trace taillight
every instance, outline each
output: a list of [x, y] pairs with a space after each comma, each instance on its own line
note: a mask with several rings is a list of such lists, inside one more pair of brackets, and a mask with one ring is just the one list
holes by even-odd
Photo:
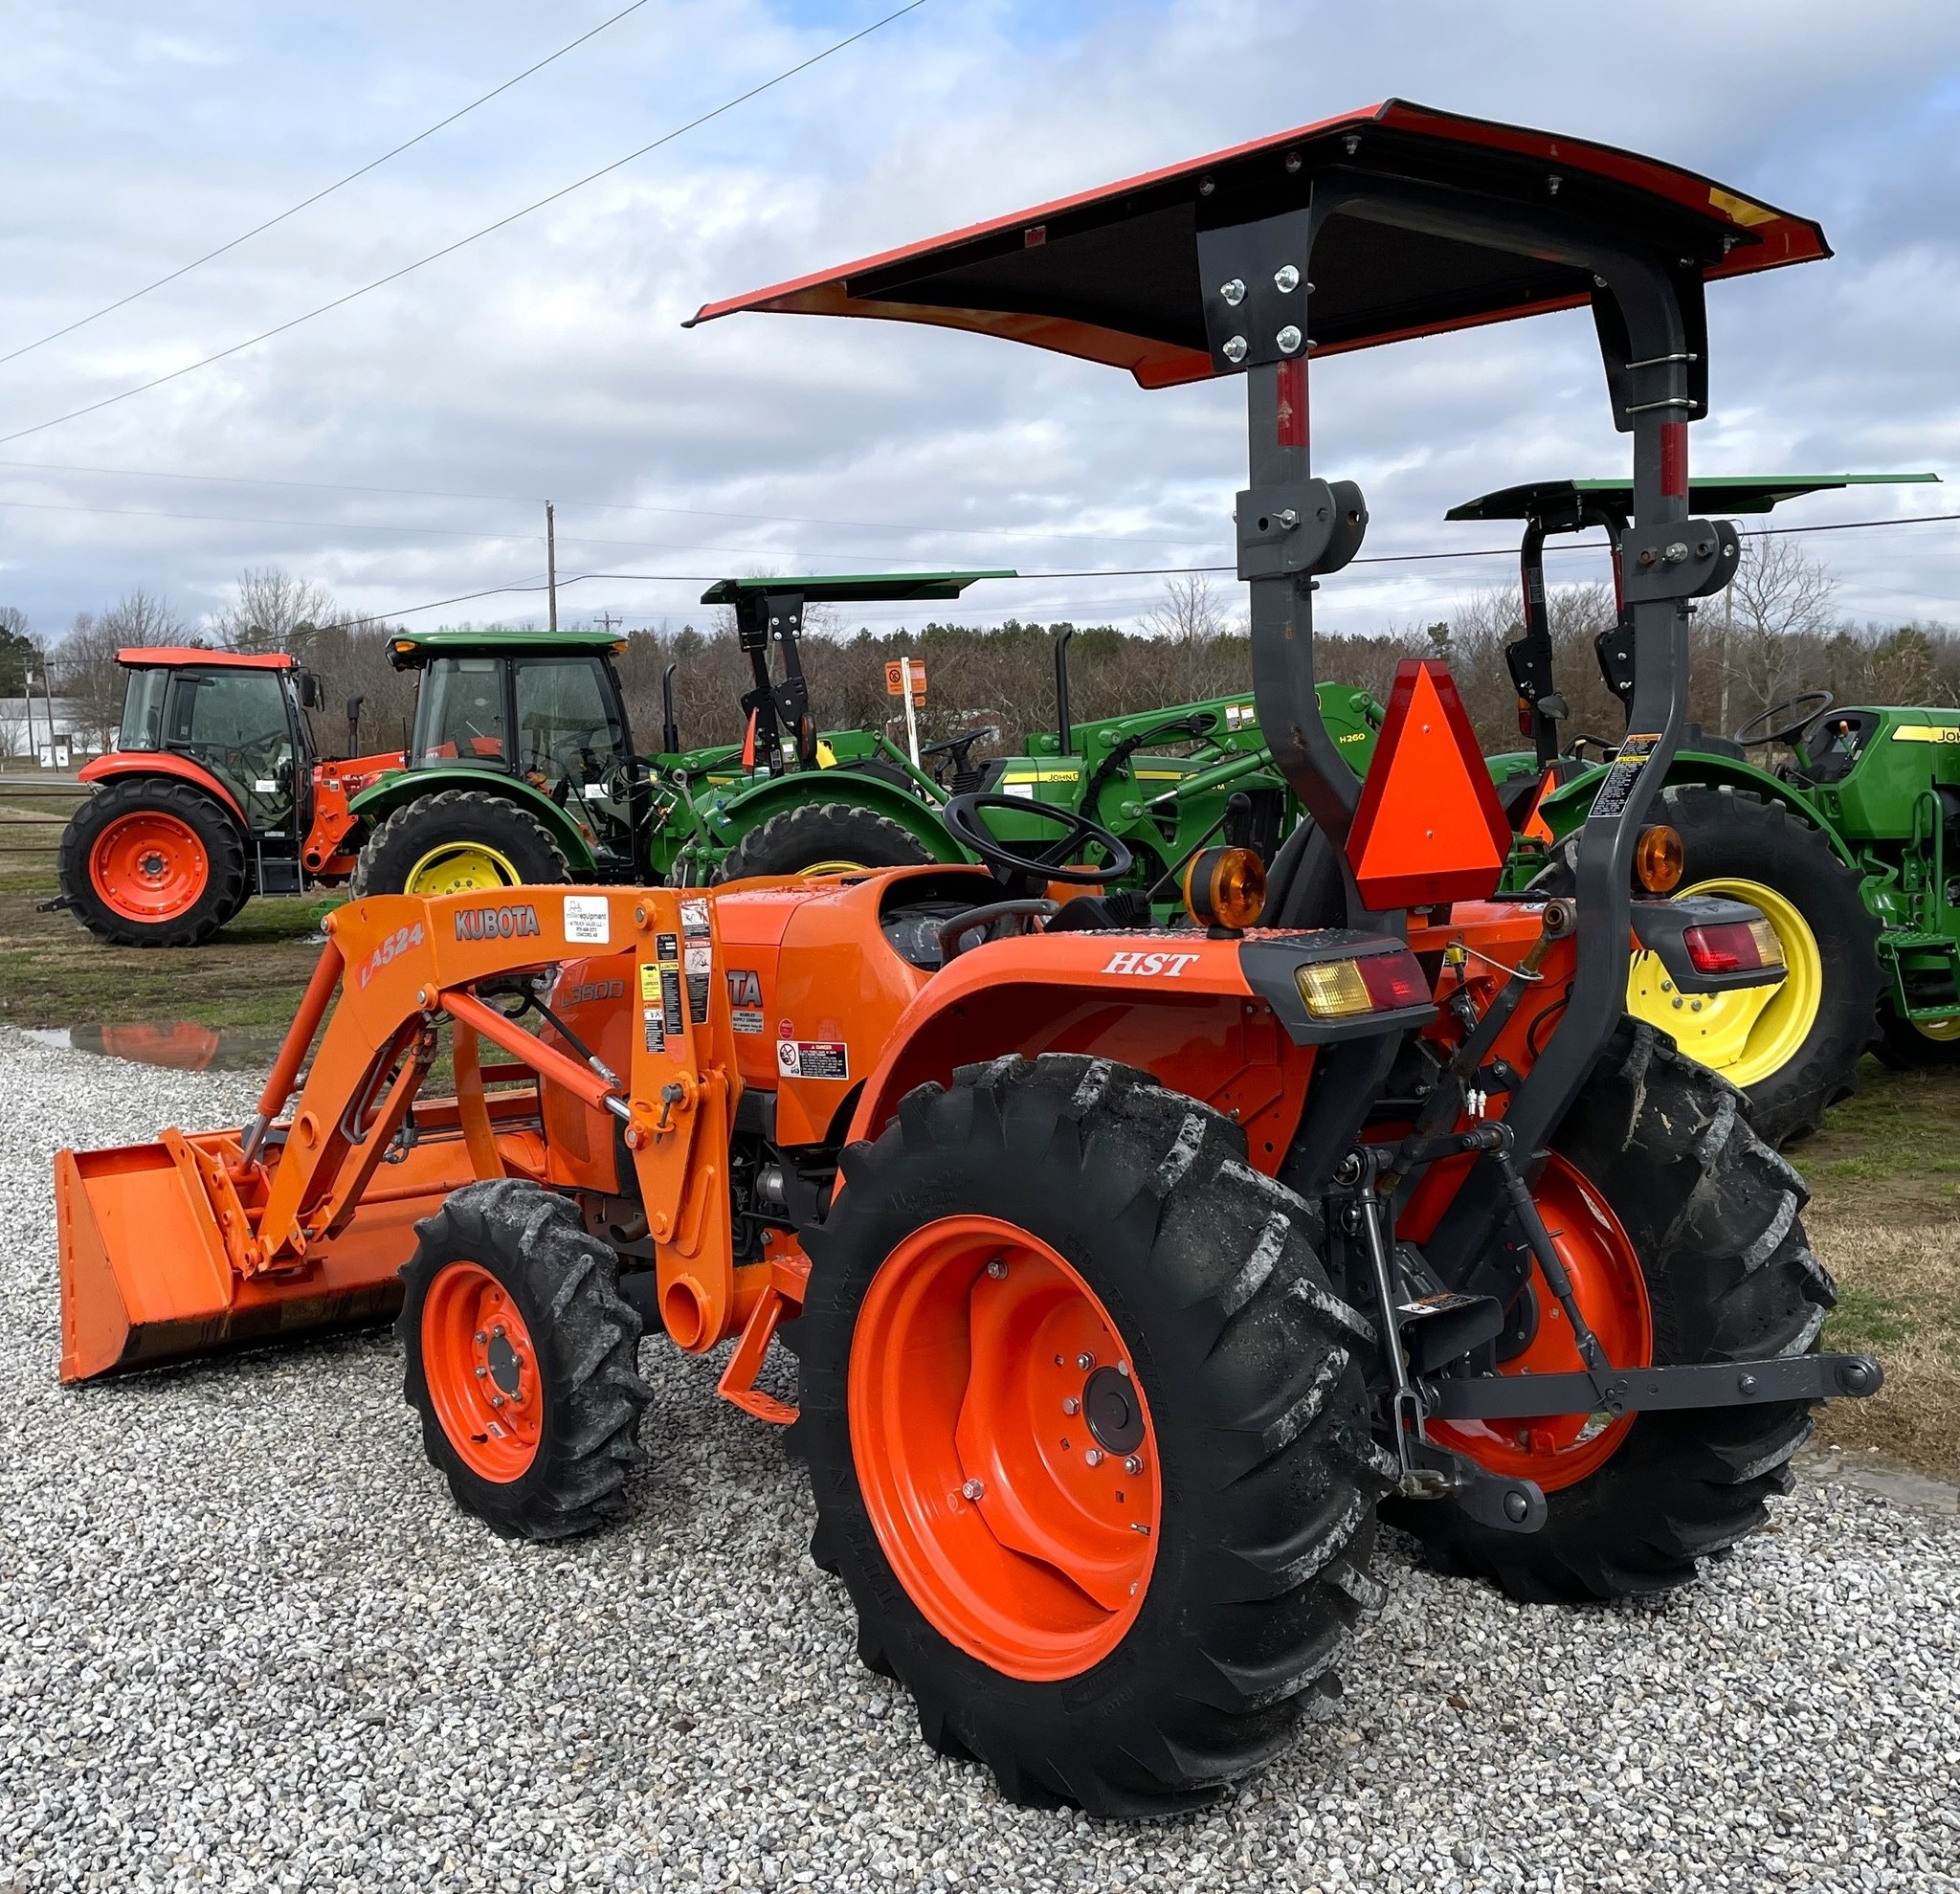
[[1704, 973], [1722, 973], [1782, 967], [1785, 960], [1779, 940], [1769, 922], [1761, 920], [1748, 923], [1727, 923], [1688, 927], [1683, 933], [1683, 941], [1693, 966]]
[[1392, 952], [1360, 958], [1326, 961], [1304, 965], [1296, 969], [1296, 983], [1310, 1017], [1336, 1021], [1369, 1013], [1400, 1011], [1428, 1004], [1432, 995], [1415, 957], [1406, 952]]

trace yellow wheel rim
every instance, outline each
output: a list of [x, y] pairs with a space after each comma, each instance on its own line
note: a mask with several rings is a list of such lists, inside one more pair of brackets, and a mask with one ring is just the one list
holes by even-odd
[[427, 897], [518, 885], [523, 879], [518, 870], [502, 853], [478, 842], [453, 842], [441, 844], [426, 853], [412, 867], [404, 885], [407, 893]]
[[811, 879], [870, 872], [864, 864], [849, 860], [834, 859], [813, 863], [798, 871], [799, 879]]
[[1814, 933], [1798, 909], [1775, 889], [1747, 879], [1709, 879], [1679, 892], [1682, 895], [1715, 895], [1746, 902], [1761, 911], [1774, 932], [1784, 954], [1786, 972], [1781, 984], [1697, 995], [1678, 993], [1657, 955], [1636, 953], [1629, 972], [1627, 1008], [1635, 1016], [1673, 1036], [1683, 1054], [1715, 1070], [1739, 1087], [1753, 1086], [1791, 1062], [1808, 1038], [1816, 1018], [1823, 992], [1823, 958]]
[[1916, 1032], [1929, 1040], [1942, 1043], [1949, 1043], [1960, 1038], [1960, 1016], [1943, 1019], [1911, 1022]]

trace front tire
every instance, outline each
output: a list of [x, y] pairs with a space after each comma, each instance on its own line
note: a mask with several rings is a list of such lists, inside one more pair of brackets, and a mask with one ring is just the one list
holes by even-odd
[[95, 936], [113, 945], [143, 948], [193, 947], [208, 941], [241, 909], [252, 893], [244, 836], [234, 814], [213, 797], [188, 782], [164, 777], [123, 777], [91, 795], [69, 819], [58, 847], [57, 873], [64, 895], [79, 920]]
[[1888, 1003], [1881, 1013], [1881, 1036], [1875, 1050], [1882, 1063], [1896, 1071], [1960, 1065], [1960, 1020], [1939, 1020], [1923, 1026], [1902, 1016]]
[[384, 819], [361, 848], [349, 889], [350, 900], [406, 892], [428, 896], [570, 881], [569, 863], [556, 841], [535, 815], [508, 798], [481, 791], [445, 790], [406, 803]]
[[652, 1392], [635, 1371], [642, 1319], [618, 1296], [615, 1254], [587, 1233], [571, 1202], [526, 1181], [503, 1179], [464, 1186], [417, 1227], [418, 1246], [401, 1272], [406, 1293], [396, 1330], [406, 1355], [404, 1399], [420, 1416], [425, 1454], [445, 1477], [457, 1505], [507, 1539], [550, 1540], [582, 1533], [623, 1517], [625, 1476], [639, 1458], [636, 1431]]
[[790, 1444], [808, 1464], [818, 1515], [812, 1556], [843, 1578], [858, 1614], [860, 1656], [911, 1690], [928, 1744], [988, 1765], [1009, 1799], [1038, 1805], [1069, 1800], [1099, 1816], [1156, 1815], [1203, 1800], [1281, 1749], [1356, 1616], [1381, 1595], [1368, 1570], [1385, 1460], [1367, 1437], [1358, 1352], [1368, 1326], [1331, 1295], [1312, 1244], [1307, 1206], [1246, 1165], [1243, 1134], [1216, 1112], [1108, 1061], [1053, 1054], [971, 1067], [912, 1092], [882, 1137], [844, 1152], [844, 1185], [825, 1224], [804, 1234], [813, 1267], [801, 1317], [783, 1332], [801, 1359], [801, 1409]]
[[[1620, 1335], [1639, 1326], [1651, 1337], [1650, 1363], [1686, 1364], [1795, 1354], [1814, 1349], [1836, 1287], [1809, 1248], [1798, 1214], [1808, 1195], [1795, 1171], [1750, 1130], [1734, 1090], [1642, 1023], [1624, 1022], [1552, 1141], [1557, 1157], [1588, 1185], [1599, 1209], [1547, 1218], [1565, 1250], [1582, 1221], [1623, 1240], [1645, 1291], [1646, 1320], [1618, 1311]], [[1503, 1423], [1515, 1437], [1442, 1425], [1444, 1438], [1497, 1470], [1546, 1478], [1548, 1521], [1537, 1534], [1509, 1533], [1483, 1526], [1448, 1503], [1394, 1503], [1390, 1517], [1423, 1540], [1443, 1568], [1490, 1579], [1520, 1601], [1572, 1602], [1666, 1591], [1691, 1579], [1701, 1559], [1735, 1544], [1765, 1521], [1767, 1496], [1791, 1490], [1790, 1459], [1812, 1431], [1807, 1402], [1639, 1414], [1606, 1426], [1601, 1463], [1554, 1490], [1566, 1439], [1550, 1423]], [[1576, 1271], [1580, 1306], [1615, 1366], [1648, 1366], [1615, 1353], [1615, 1311], [1590, 1299]], [[1544, 1363], [1549, 1369], [1579, 1363], [1541, 1280], [1535, 1283], [1530, 1326], [1560, 1329], [1567, 1359]]]

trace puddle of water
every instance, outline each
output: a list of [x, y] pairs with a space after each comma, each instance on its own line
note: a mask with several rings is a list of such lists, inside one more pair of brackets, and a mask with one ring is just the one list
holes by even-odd
[[68, 1028], [26, 1029], [26, 1036], [49, 1046], [175, 1070], [234, 1072], [266, 1070], [284, 1040], [282, 1032], [273, 1027], [214, 1028], [189, 1021], [144, 1021], [81, 1025]]
[[1815, 1483], [1838, 1483], [1880, 1495], [1911, 1509], [1950, 1516], [1960, 1514], [1960, 1487], [1872, 1450], [1848, 1449], [1834, 1445], [1804, 1450], [1795, 1460], [1800, 1473]]

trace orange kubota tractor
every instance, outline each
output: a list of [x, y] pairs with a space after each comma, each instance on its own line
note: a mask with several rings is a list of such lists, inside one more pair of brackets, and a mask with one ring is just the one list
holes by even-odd
[[320, 680], [285, 654], [245, 655], [188, 647], [124, 648], [117, 656], [128, 678], [117, 748], [84, 766], [79, 778], [96, 789], [64, 829], [57, 863], [62, 894], [51, 906], [71, 909], [93, 933], [115, 945], [143, 947], [198, 946], [230, 922], [255, 894], [302, 893], [309, 883], [344, 883], [356, 867], [350, 797], [403, 762], [399, 753], [317, 761], [306, 713], [320, 704]]
[[[635, 1366], [645, 1327], [698, 1354], [730, 1341], [721, 1393], [787, 1434], [811, 1474], [816, 1559], [849, 1586], [865, 1660], [910, 1689], [928, 1743], [985, 1763], [1011, 1797], [1147, 1815], [1203, 1798], [1277, 1750], [1378, 1588], [1369, 1559], [1382, 1505], [1446, 1562], [1532, 1600], [1586, 1600], [1669, 1588], [1758, 1525], [1819, 1399], [1878, 1389], [1876, 1361], [1815, 1351], [1833, 1285], [1803, 1239], [1800, 1181], [1751, 1131], [1737, 1092], [1620, 1010], [1636, 940], [1690, 993], [1777, 979], [1773, 935], [1735, 902], [1638, 899], [1649, 806], [1683, 723], [1687, 611], [1734, 568], [1735, 529], [1686, 516], [1686, 425], [1706, 396], [1703, 282], [1826, 254], [1816, 227], [1669, 167], [1599, 146], [1392, 103], [727, 304], [881, 316], [987, 330], [1130, 368], [1147, 386], [1246, 372], [1254, 475], [1236, 514], [1260, 722], [1319, 837], [1264, 900], [1257, 859], [1214, 849], [1188, 866], [1186, 925], [1137, 927], [1093, 889], [1127, 866], [1124, 842], [1060, 808], [966, 794], [947, 813], [983, 863], [682, 890], [533, 889], [358, 901], [329, 918], [331, 944], [247, 1126], [58, 1158], [65, 1377], [76, 1379], [394, 1312], [425, 1448], [459, 1504], [510, 1537], [562, 1537], [620, 1515], [648, 1391]], [[1308, 471], [1305, 353], [1591, 303], [1618, 422], [1634, 435], [1636, 515], [1623, 553], [1638, 660], [1631, 735], [1584, 825], [1570, 899], [1496, 894], [1509, 836], [1446, 670], [1405, 666], [1366, 784], [1355, 785], [1315, 710], [1311, 594], [1361, 544], [1361, 496]], [[1286, 904], [1333, 876], [1347, 925], [1299, 928]], [[798, 1359], [793, 1400], [758, 1379], [775, 1338]], [[994, 811], [1054, 823], [1049, 845], [998, 838]], [[446, 1039], [455, 1098], [419, 1093]]]

